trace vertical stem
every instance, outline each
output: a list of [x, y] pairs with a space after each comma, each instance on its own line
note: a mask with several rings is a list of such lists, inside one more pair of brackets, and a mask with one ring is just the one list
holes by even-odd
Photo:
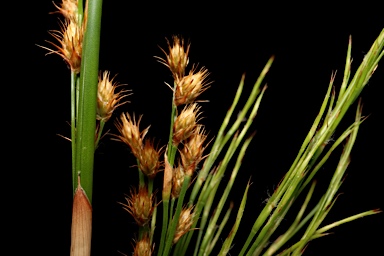
[[80, 77], [79, 99], [76, 140], [76, 174], [81, 175], [81, 184], [90, 202], [92, 202], [93, 172], [94, 153], [95, 145], [96, 111], [97, 88], [98, 80], [98, 68], [99, 60], [100, 38], [101, 20], [102, 6], [102, 0], [94, 0], [92, 1], [87, 1], [88, 7], [88, 21], [87, 21], [83, 44], [83, 50]]
[[72, 161], [72, 182], [73, 194], [74, 196], [77, 185], [76, 163], [76, 106], [76, 85], [77, 77], [76, 73], [72, 71], [71, 74], [71, 141]]

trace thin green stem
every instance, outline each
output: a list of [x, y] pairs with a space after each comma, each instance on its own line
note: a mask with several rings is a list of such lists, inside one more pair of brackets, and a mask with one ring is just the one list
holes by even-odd
[[170, 228], [168, 229], [166, 242], [165, 244], [164, 251], [162, 255], [167, 256], [169, 255], [173, 241], [174, 235], [176, 230], [182, 207], [185, 195], [186, 192], [190, 182], [190, 176], [186, 175], [177, 201], [176, 211], [172, 219], [170, 224]]
[[101, 120], [100, 120], [98, 129], [97, 133], [98, 131], [97, 138], [95, 144], [95, 148], [97, 148], [99, 144], [99, 142], [101, 138], [102, 133], [105, 125], [105, 121]]
[[77, 75], [76, 73], [72, 71], [71, 74], [71, 141], [72, 161], [72, 182], [73, 194], [74, 196], [75, 192], [77, 185], [76, 161], [76, 89]]

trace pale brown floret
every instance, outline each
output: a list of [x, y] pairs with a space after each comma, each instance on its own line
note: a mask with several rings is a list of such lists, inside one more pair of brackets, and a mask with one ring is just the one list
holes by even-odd
[[127, 102], [121, 102], [122, 99], [130, 94], [124, 94], [129, 90], [123, 90], [115, 94], [115, 89], [122, 85], [113, 81], [115, 77], [111, 79], [109, 78], [110, 72], [104, 71], [102, 75], [103, 76], [99, 75], [98, 89], [97, 94], [97, 120], [101, 120], [105, 122], [109, 120], [112, 115], [113, 111], [118, 107]]
[[153, 142], [152, 142], [148, 139], [146, 139], [143, 147], [139, 154], [138, 160], [139, 164], [139, 168], [145, 175], [151, 179], [155, 178], [156, 175], [159, 171], [161, 164], [160, 160], [159, 159], [161, 151], [161, 149], [157, 151], [154, 147]]
[[173, 40], [173, 44], [171, 45], [167, 38], [167, 41], [169, 53], [167, 55], [167, 52], [161, 48], [161, 49], [167, 57], [164, 59], [159, 57], [155, 57], [159, 60], [159, 62], [167, 66], [171, 71], [173, 75], [175, 80], [177, 81], [179, 80], [184, 76], [186, 67], [188, 64], [189, 60], [188, 56], [190, 47], [190, 44], [187, 45], [186, 50], [184, 47], [184, 39], [182, 38], [177, 36], [173, 36], [172, 38]]
[[200, 161], [204, 158], [203, 156], [203, 152], [205, 148], [203, 145], [207, 137], [205, 134], [205, 132], [204, 128], [200, 125], [198, 126], [197, 126], [193, 133], [185, 143], [183, 148], [180, 152], [183, 165], [186, 175], [191, 176], [195, 170]]
[[173, 145], [177, 145], [181, 142], [189, 138], [193, 132], [197, 124], [197, 119], [200, 113], [199, 114], [200, 107], [195, 103], [188, 105], [181, 111], [180, 115], [178, 115], [174, 123], [173, 130]]
[[174, 245], [185, 233], [186, 233], [191, 230], [191, 227], [193, 223], [195, 215], [193, 211], [194, 206], [190, 206], [192, 207], [185, 208], [181, 211], [176, 230], [173, 240]]
[[153, 253], [154, 249], [154, 245], [151, 244], [150, 239], [148, 235], [148, 233], [145, 233], [141, 239], [137, 241], [135, 241], [134, 251], [133, 256], [151, 256]]
[[150, 220], [155, 207], [154, 204], [154, 198], [153, 194], [148, 195], [148, 189], [144, 185], [143, 187], [139, 187], [138, 191], [135, 189], [131, 189], [130, 196], [125, 198], [127, 202], [126, 204], [120, 203], [126, 211], [128, 211], [132, 215], [136, 222], [139, 226], [143, 226], [147, 224]]
[[52, 42], [47, 41], [53, 45], [56, 50], [51, 49], [47, 47], [39, 46], [49, 51], [48, 54], [53, 53], [57, 54], [63, 58], [67, 63], [70, 67], [73, 72], [77, 74], [80, 72], [81, 65], [82, 45], [84, 32], [83, 27], [79, 25], [76, 21], [67, 19], [64, 23], [61, 23], [61, 31], [54, 30], [49, 32], [58, 42], [60, 44], [56, 44]]
[[66, 19], [72, 19], [76, 21], [77, 21], [78, 7], [78, 1], [76, 0], [63, 0], [61, 4], [59, 5], [53, 3], [58, 10], [57, 12], [61, 13]]
[[141, 115], [139, 119], [136, 123], [135, 117], [131, 118], [131, 116], [127, 113], [122, 113], [120, 117], [120, 121], [117, 121], [115, 124], [120, 133], [120, 135], [116, 135], [117, 138], [128, 145], [131, 149], [132, 152], [136, 158], [138, 158], [142, 149], [143, 145], [143, 140], [145, 136], [149, 129], [149, 127], [148, 127], [141, 132], [140, 133], [139, 126], [142, 117]]
[[208, 88], [209, 83], [206, 82], [206, 78], [209, 76], [208, 70], [203, 67], [197, 73], [193, 68], [189, 73], [189, 74], [185, 76], [178, 80], [176, 86], [174, 102], [176, 106], [187, 104], [194, 102], [197, 97]]
[[172, 190], [171, 195], [172, 193], [172, 198], [178, 198], [182, 187], [183, 185], [185, 174], [183, 168], [183, 166], [179, 164], [178, 167], [174, 168], [173, 172], [172, 181]]

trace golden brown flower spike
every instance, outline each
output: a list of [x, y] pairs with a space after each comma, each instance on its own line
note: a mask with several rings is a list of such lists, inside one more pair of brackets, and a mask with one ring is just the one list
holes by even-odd
[[173, 45], [171, 46], [170, 42], [166, 38], [169, 50], [169, 55], [164, 49], [160, 48], [164, 53], [166, 55], [166, 59], [154, 56], [159, 60], [159, 62], [167, 66], [171, 71], [174, 77], [174, 80], [177, 81], [181, 79], [184, 75], [185, 73], [185, 69], [188, 64], [189, 60], [188, 56], [190, 47], [190, 44], [187, 45], [186, 49], [184, 49], [184, 42], [183, 38], [177, 36], [173, 36]]
[[153, 179], [159, 171], [161, 164], [160, 160], [159, 160], [161, 148], [160, 150], [156, 150], [153, 145], [153, 141], [152, 143], [149, 139], [146, 139], [145, 143], [142, 149], [139, 154], [138, 160], [139, 164], [139, 168], [148, 178]]
[[109, 78], [110, 72], [104, 71], [101, 77], [100, 75], [99, 78], [97, 96], [97, 120], [101, 120], [107, 122], [111, 117], [114, 110], [121, 105], [127, 102], [121, 102], [122, 98], [131, 95], [129, 94], [123, 94], [129, 90], [123, 90], [117, 93], [114, 92], [116, 88], [123, 85], [113, 81], [115, 77], [111, 79]]
[[116, 135], [117, 138], [123, 142], [130, 146], [132, 152], [136, 158], [139, 158], [139, 156], [143, 146], [143, 140], [145, 136], [149, 129], [149, 127], [148, 127], [141, 132], [140, 133], [139, 126], [142, 117], [141, 115], [139, 119], [136, 123], [135, 117], [131, 118], [131, 117], [128, 112], [127, 114], [122, 113], [120, 117], [120, 123], [118, 120], [115, 124], [121, 135]]
[[205, 132], [204, 128], [200, 125], [198, 126], [197, 126], [194, 132], [184, 144], [183, 148], [180, 152], [183, 165], [186, 175], [191, 176], [195, 170], [199, 162], [204, 158], [203, 156], [203, 152], [205, 148], [203, 145], [207, 137], [205, 134]]
[[133, 256], [151, 256], [153, 253], [154, 249], [154, 245], [151, 245], [150, 238], [149, 239], [148, 233], [145, 233], [141, 239], [137, 241], [135, 241], [134, 251]]
[[127, 202], [127, 204], [120, 203], [126, 211], [127, 211], [132, 215], [136, 222], [139, 226], [143, 226], [147, 224], [150, 220], [154, 209], [154, 198], [153, 194], [148, 195], [148, 190], [146, 186], [140, 186], [138, 190], [134, 189], [131, 189], [130, 196], [125, 198]]
[[192, 103], [194, 104], [187, 105], [176, 119], [174, 123], [173, 130], [173, 141], [174, 145], [178, 145], [180, 142], [185, 140], [191, 136], [197, 124], [197, 119], [200, 113], [198, 113], [198, 112], [200, 108], [196, 103]]
[[180, 164], [179, 163], [178, 167], [173, 170], [172, 183], [172, 193], [171, 191], [172, 198], [178, 198], [184, 181], [185, 173], [182, 165]]
[[194, 102], [197, 97], [208, 88], [209, 83], [206, 82], [206, 79], [209, 74], [207, 68], [206, 70], [203, 66], [196, 74], [194, 69], [191, 70], [188, 75], [183, 77], [179, 80], [177, 82], [174, 102], [176, 106], [187, 104]]
[[181, 211], [176, 230], [173, 240], [174, 245], [185, 233], [186, 233], [191, 230], [191, 226], [192, 226], [194, 219], [194, 215], [195, 217], [193, 210], [194, 206], [190, 206], [192, 207], [185, 208]]
[[82, 46], [84, 31], [83, 26], [79, 26], [77, 22], [73, 20], [68, 19], [63, 23], [61, 23], [61, 31], [54, 30], [49, 32], [54, 38], [58, 41], [59, 45], [52, 42], [48, 41], [47, 42], [53, 45], [56, 50], [51, 49], [47, 47], [39, 46], [49, 51], [48, 55], [49, 54], [53, 53], [57, 54], [63, 58], [67, 63], [70, 67], [73, 72], [77, 74], [80, 72], [81, 64]]
[[52, 13], [56, 13], [58, 12], [62, 14], [65, 18], [70, 20], [72, 19], [75, 21], [77, 21], [78, 6], [78, 1], [76, 0], [63, 0], [59, 7], [58, 5], [56, 5], [53, 1], [53, 3], [58, 10], [58, 11]]

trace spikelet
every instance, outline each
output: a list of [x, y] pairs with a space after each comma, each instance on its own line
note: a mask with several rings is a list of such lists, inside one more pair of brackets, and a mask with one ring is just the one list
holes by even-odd
[[165, 65], [169, 68], [173, 75], [175, 81], [179, 80], [184, 76], [186, 67], [188, 64], [189, 60], [188, 56], [190, 47], [190, 44], [187, 45], [186, 50], [184, 47], [184, 42], [183, 38], [177, 36], [173, 36], [173, 42], [172, 47], [168, 39], [167, 41], [169, 53], [168, 54], [165, 50], [161, 49], [167, 57], [164, 59], [159, 57], [155, 57], [159, 60], [159, 62]]
[[129, 95], [122, 95], [128, 90], [123, 90], [115, 94], [115, 89], [122, 85], [114, 82], [114, 78], [110, 79], [110, 71], [104, 71], [102, 75], [99, 75], [98, 85], [97, 98], [97, 120], [101, 120], [105, 122], [109, 120], [112, 115], [113, 111], [119, 106], [126, 102], [121, 102], [121, 99]]
[[150, 220], [154, 209], [154, 194], [148, 195], [148, 190], [145, 186], [139, 187], [138, 191], [135, 189], [131, 189], [130, 196], [125, 198], [128, 204], [119, 203], [123, 205], [123, 208], [131, 214], [139, 226], [143, 226], [147, 224]]
[[136, 122], [134, 115], [133, 118], [128, 114], [130, 113], [122, 113], [120, 117], [120, 121], [116, 121], [115, 124], [120, 133], [120, 135], [115, 136], [120, 140], [125, 143], [130, 147], [132, 152], [136, 158], [139, 158], [139, 156], [143, 146], [143, 140], [145, 136], [149, 129], [149, 127], [148, 127], [141, 132], [140, 133], [139, 126], [142, 116], [140, 116], [139, 120]]
[[193, 209], [194, 207], [193, 206], [189, 207], [182, 209], [178, 222], [175, 234], [173, 240], [174, 245], [181, 237], [189, 231], [191, 230], [191, 227], [193, 223], [195, 214], [194, 215]]
[[151, 256], [153, 253], [154, 249], [154, 245], [151, 245], [150, 239], [148, 235], [148, 233], [145, 233], [141, 239], [136, 241], [135, 242], [134, 251], [133, 256]]
[[188, 105], [182, 110], [180, 114], [176, 119], [174, 123], [173, 130], [173, 145], [177, 145], [181, 142], [189, 138], [193, 132], [196, 127], [197, 123], [197, 119], [199, 115], [198, 111], [200, 110], [200, 107], [195, 103]]
[[189, 138], [184, 144], [183, 148], [180, 152], [183, 165], [186, 175], [191, 176], [195, 170], [199, 162], [204, 158], [203, 156], [203, 152], [205, 148], [203, 145], [207, 137], [205, 134], [205, 131], [203, 127], [204, 126], [198, 125], [191, 136]]
[[183, 168], [183, 166], [179, 164], [173, 171], [172, 182], [172, 193], [171, 191], [172, 198], [178, 198], [184, 181], [185, 174]]
[[59, 11], [55, 11], [63, 15], [65, 19], [72, 20], [70, 19], [77, 21], [78, 5], [78, 1], [76, 0], [63, 0], [60, 6], [54, 3], [53, 3], [58, 10]]
[[177, 106], [185, 104], [193, 103], [199, 95], [207, 89], [209, 84], [206, 81], [207, 76], [209, 75], [208, 70], [203, 67], [197, 73], [193, 68], [189, 73], [189, 74], [183, 77], [179, 80], [177, 82], [175, 94], [174, 103]]
[[160, 160], [159, 160], [161, 148], [160, 150], [156, 150], [153, 145], [153, 144], [150, 140], [146, 139], [143, 147], [138, 156], [139, 163], [139, 167], [140, 169], [148, 178], [153, 179], [159, 171], [161, 164]]

